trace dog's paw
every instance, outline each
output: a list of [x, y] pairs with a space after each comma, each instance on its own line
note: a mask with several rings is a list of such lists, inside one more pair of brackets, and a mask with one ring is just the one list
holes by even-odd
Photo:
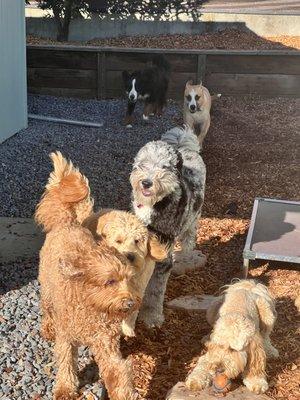
[[261, 377], [253, 377], [251, 378], [245, 378], [244, 377], [243, 382], [248, 389], [254, 393], [257, 394], [265, 393], [266, 392], [268, 388], [268, 384], [265, 378]]
[[208, 376], [206, 377], [198, 375], [196, 375], [192, 373], [192, 374], [188, 376], [185, 383], [187, 388], [192, 391], [198, 391], [202, 390], [210, 385], [210, 379]]
[[143, 119], [143, 124], [146, 125], [152, 124], [151, 123], [149, 116], [147, 116], [143, 114], [142, 121]]
[[125, 322], [127, 321], [122, 321], [122, 332], [124, 336], [129, 337], [133, 337], [137, 336], [135, 334], [134, 328], [129, 325], [127, 325], [129, 324]]
[[127, 124], [126, 127], [127, 129], [131, 129], [133, 127], [132, 124]]

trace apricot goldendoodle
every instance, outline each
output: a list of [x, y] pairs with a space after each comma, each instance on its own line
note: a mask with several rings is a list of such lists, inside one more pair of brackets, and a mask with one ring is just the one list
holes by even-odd
[[188, 388], [194, 390], [200, 390], [210, 385], [218, 372], [223, 372], [228, 379], [233, 379], [242, 374], [245, 386], [251, 391], [257, 393], [264, 393], [268, 388], [265, 369], [267, 357], [278, 357], [278, 350], [271, 344], [270, 337], [276, 318], [276, 313], [274, 302], [269, 293], [267, 287], [252, 280], [241, 280], [227, 287], [223, 296], [219, 297], [207, 311], [207, 321], [214, 326], [209, 340], [206, 344], [207, 352], [199, 358], [196, 366], [188, 376], [186, 382]]
[[[84, 221], [83, 225], [90, 229], [96, 239], [99, 237], [104, 239], [108, 245], [116, 249], [128, 259], [134, 272], [133, 280], [139, 296], [142, 299], [148, 283], [153, 273], [156, 261], [162, 261], [167, 257], [168, 253], [167, 247], [159, 242], [155, 235], [151, 234], [146, 227], [134, 214], [125, 211], [105, 209], [91, 215], [91, 216]], [[125, 336], [135, 336], [134, 332], [136, 319], [139, 311], [137, 310], [122, 322], [122, 331]]]
[[119, 346], [122, 320], [136, 310], [140, 301], [132, 280], [133, 270], [126, 257], [107, 245], [104, 240], [96, 240], [88, 229], [82, 227], [81, 223], [91, 212], [92, 205], [89, 199], [89, 189], [87, 180], [69, 163], [59, 153], [51, 155], [55, 170], [51, 174], [44, 194], [37, 208], [36, 219], [48, 234], [40, 254], [39, 281], [41, 285], [42, 324], [41, 331], [45, 338], [55, 340], [54, 350], [58, 367], [54, 391], [54, 400], [67, 400], [76, 398], [78, 386], [77, 367], [77, 349], [80, 344], [89, 346], [93, 353], [111, 400], [134, 400], [136, 396], [132, 381], [132, 370], [128, 360], [123, 359]]

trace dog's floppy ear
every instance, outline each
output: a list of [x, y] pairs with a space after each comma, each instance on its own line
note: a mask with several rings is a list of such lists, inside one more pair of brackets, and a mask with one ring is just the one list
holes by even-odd
[[249, 343], [248, 352], [248, 365], [252, 365], [252, 370], [255, 374], [257, 376], [261, 376], [265, 374], [266, 358], [266, 353], [264, 347], [262, 338], [260, 334], [259, 333], [255, 333], [251, 339]]
[[156, 235], [149, 233], [148, 246], [148, 250], [149, 254], [153, 260], [158, 261], [162, 261], [167, 258], [169, 250], [167, 245], [160, 242]]
[[222, 323], [223, 327], [223, 338], [227, 337], [226, 338], [230, 348], [237, 351], [241, 351], [248, 345], [251, 338], [255, 333], [255, 325], [253, 321], [243, 315], [235, 313], [225, 315], [218, 320]]
[[110, 209], [104, 209], [106, 210], [102, 210], [98, 215], [98, 217], [96, 231], [97, 236], [100, 235], [104, 237], [105, 239], [106, 235], [106, 229], [110, 220], [112, 219], [111, 214], [112, 210]]
[[213, 331], [211, 337], [212, 340], [215, 344], [228, 347], [233, 350], [240, 351], [244, 349], [250, 342], [251, 338], [255, 333], [255, 325], [253, 321], [246, 317], [238, 313], [233, 312], [225, 315], [219, 318], [216, 323]]
[[125, 70], [122, 72], [122, 77], [125, 84], [128, 80], [129, 78], [129, 72]]
[[60, 258], [58, 263], [58, 267], [60, 272], [65, 278], [72, 279], [80, 277], [84, 275], [84, 273], [82, 269], [78, 266], [75, 265], [75, 263], [67, 259], [64, 259]]
[[254, 336], [256, 328], [255, 327], [254, 321], [250, 320], [250, 319], [240, 315], [235, 317], [235, 319], [232, 323], [231, 327], [232, 333], [229, 338], [229, 343], [230, 347], [234, 350], [239, 351], [243, 350], [249, 343], [252, 337]]

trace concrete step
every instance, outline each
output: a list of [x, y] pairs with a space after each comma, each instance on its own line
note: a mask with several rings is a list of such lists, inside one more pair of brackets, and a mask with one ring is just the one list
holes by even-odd
[[16, 218], [0, 217], [0, 263], [7, 263], [12, 262], [18, 259], [23, 259], [30, 258], [38, 254], [44, 240], [44, 236], [31, 218]]

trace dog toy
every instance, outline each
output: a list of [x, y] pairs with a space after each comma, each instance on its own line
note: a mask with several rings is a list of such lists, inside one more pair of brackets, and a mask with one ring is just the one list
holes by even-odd
[[217, 371], [212, 383], [212, 387], [214, 394], [223, 396], [228, 392], [230, 391], [231, 387], [231, 382], [229, 378], [223, 372], [219, 372]]

